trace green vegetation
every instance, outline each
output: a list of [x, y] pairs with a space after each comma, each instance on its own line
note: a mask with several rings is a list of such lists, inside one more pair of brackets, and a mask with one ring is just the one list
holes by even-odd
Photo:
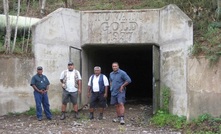
[[186, 117], [182, 116], [181, 117], [167, 113], [167, 112], [160, 110], [150, 119], [151, 123], [160, 127], [171, 127], [175, 129], [182, 130], [184, 133], [189, 134], [220, 134], [221, 132], [221, 118], [217, 118], [213, 117], [209, 114], [203, 114], [199, 116], [199, 117], [188, 122], [186, 121]]
[[171, 127], [177, 130], [182, 130], [184, 133], [189, 134], [220, 134], [221, 132], [221, 118], [212, 117], [211, 115], [206, 113], [199, 116], [198, 117], [198, 118], [193, 119], [188, 122], [187, 121], [185, 116], [180, 116], [174, 115], [169, 113], [169, 106], [170, 94], [170, 90], [168, 87], [164, 86], [162, 89], [162, 103], [163, 101], [162, 109], [158, 110], [156, 114], [150, 119], [150, 123], [159, 127]]
[[[9, 115], [13, 115], [17, 116], [22, 115], [28, 115], [29, 116], [36, 115], [36, 108], [34, 107], [30, 107], [29, 110], [26, 111], [21, 113], [17, 112], [15, 113], [11, 112], [7, 114]], [[52, 109], [51, 112], [54, 116], [55, 115], [62, 113], [57, 109]]]
[[30, 115], [28, 116], [32, 115], [36, 115], [36, 109], [33, 107], [29, 107], [31, 108], [27, 111], [23, 113], [26, 115]]
[[169, 108], [170, 94], [171, 94], [170, 91], [169, 87], [164, 86], [162, 89], [162, 104], [163, 102], [162, 106], [162, 110], [168, 113], [169, 113]]
[[151, 124], [152, 123], [158, 126], [163, 127], [168, 126], [172, 127], [176, 129], [181, 129], [181, 128], [185, 127], [186, 123], [186, 117], [182, 116], [183, 117], [180, 117], [176, 115], [169, 114], [169, 113], [162, 110], [158, 110], [156, 114], [155, 114], [151, 120]]
[[206, 113], [207, 114], [203, 114], [199, 116], [198, 117], [197, 119], [193, 119], [192, 121], [188, 123], [185, 129], [185, 132], [188, 134], [193, 134], [191, 133], [198, 134], [220, 134], [221, 132], [221, 119], [219, 118], [212, 117], [211, 115]]
[[157, 111], [157, 113], [152, 117], [154, 118], [151, 118], [150, 122], [158, 126], [163, 127], [168, 126], [172, 127], [176, 129], [180, 129], [184, 127], [185, 127], [186, 123], [186, 117], [182, 116], [180, 117], [176, 115], [173, 115], [169, 113], [169, 105], [171, 92], [170, 94], [170, 88], [166, 86], [165, 85], [162, 89], [162, 100], [163, 106], [162, 104], [162, 109]]

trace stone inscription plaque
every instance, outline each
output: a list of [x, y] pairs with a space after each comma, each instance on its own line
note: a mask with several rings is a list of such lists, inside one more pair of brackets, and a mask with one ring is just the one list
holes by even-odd
[[148, 33], [151, 31], [147, 29], [151, 29], [155, 27], [151, 26], [152, 25], [158, 25], [158, 23], [154, 24], [153, 21], [158, 19], [153, 18], [155, 14], [149, 14], [149, 15], [145, 12], [102, 12], [96, 13], [98, 12], [94, 13], [91, 13], [88, 18], [88, 36], [91, 43], [127, 43], [142, 42], [144, 36], [145, 36], [147, 40], [148, 36], [149, 38]]

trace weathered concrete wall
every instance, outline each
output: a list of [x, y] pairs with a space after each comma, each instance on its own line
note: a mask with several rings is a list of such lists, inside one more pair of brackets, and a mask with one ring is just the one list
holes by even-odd
[[128, 10], [110, 11], [86, 11], [82, 12], [82, 45], [86, 44], [101, 43], [105, 44], [112, 43], [154, 43], [158, 42], [159, 32], [159, 10], [155, 9], [151, 9], [149, 10], [132, 10], [126, 11]]
[[23, 112], [27, 110], [31, 107], [35, 106], [35, 104], [33, 94], [33, 90], [30, 85], [30, 81], [33, 74], [35, 62], [33, 58], [17, 58], [1, 56], [0, 59], [0, 66], [1, 64], [0, 71], [0, 115], [2, 115], [6, 114], [10, 112]]
[[187, 104], [187, 85], [186, 87], [187, 79], [187, 62], [186, 60], [188, 56], [188, 49], [193, 43], [193, 25], [191, 20], [176, 6], [170, 5], [160, 11], [160, 33], [159, 42], [161, 54], [161, 88], [165, 85], [171, 89], [172, 96], [170, 102], [170, 111], [175, 114], [182, 115], [186, 115], [188, 111]]
[[187, 117], [190, 119], [202, 114], [209, 113], [214, 116], [219, 117], [221, 114], [221, 85], [220, 87], [221, 79], [221, 72], [220, 67], [221, 69], [221, 64], [220, 60], [217, 65], [210, 67], [209, 63], [208, 59], [207, 61], [204, 57], [199, 57], [198, 59], [194, 58], [189, 58], [188, 61], [188, 87], [188, 109], [189, 111]]
[[67, 69], [67, 64], [69, 60], [69, 46], [74, 46], [80, 48], [80, 12], [69, 9], [58, 9], [33, 26], [32, 30], [34, 39], [33, 40], [33, 51], [35, 55], [36, 66], [41, 65], [44, 69], [44, 73], [49, 79], [51, 84], [50, 89], [50, 100], [52, 109], [60, 109], [61, 105], [61, 100], [62, 90], [59, 78], [62, 71]]

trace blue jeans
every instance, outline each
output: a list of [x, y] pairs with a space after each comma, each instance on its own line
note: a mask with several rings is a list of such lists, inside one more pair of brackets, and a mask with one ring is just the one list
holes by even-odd
[[34, 95], [36, 104], [36, 112], [37, 118], [42, 118], [42, 108], [41, 104], [43, 105], [44, 111], [45, 114], [47, 118], [51, 118], [52, 116], [51, 112], [50, 111], [50, 110], [49, 106], [50, 108], [48, 97], [47, 92], [43, 94], [42, 94], [36, 91], [34, 91]]

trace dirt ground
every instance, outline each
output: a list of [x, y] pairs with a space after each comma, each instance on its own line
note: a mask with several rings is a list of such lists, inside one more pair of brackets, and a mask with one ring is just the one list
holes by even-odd
[[148, 122], [152, 114], [152, 107], [147, 105], [139, 104], [126, 104], [125, 107], [126, 111], [125, 115], [125, 119], [126, 125], [121, 125], [118, 123], [111, 122], [113, 118], [116, 117], [115, 112], [115, 108], [112, 106], [107, 107], [105, 111], [103, 120], [98, 120], [99, 111], [95, 111], [95, 120], [88, 120], [89, 111], [88, 113], [88, 106], [79, 111], [81, 119], [77, 120], [73, 117], [73, 113], [69, 112], [65, 120], [60, 120], [60, 115], [53, 115], [53, 120], [48, 120], [44, 117], [42, 121], [38, 121], [35, 116], [31, 116], [20, 114], [22, 115], [6, 115], [0, 117], [0, 134], [116, 134], [120, 133], [133, 134], [181, 134], [181, 132], [176, 131], [169, 128], [158, 128], [151, 126]]

